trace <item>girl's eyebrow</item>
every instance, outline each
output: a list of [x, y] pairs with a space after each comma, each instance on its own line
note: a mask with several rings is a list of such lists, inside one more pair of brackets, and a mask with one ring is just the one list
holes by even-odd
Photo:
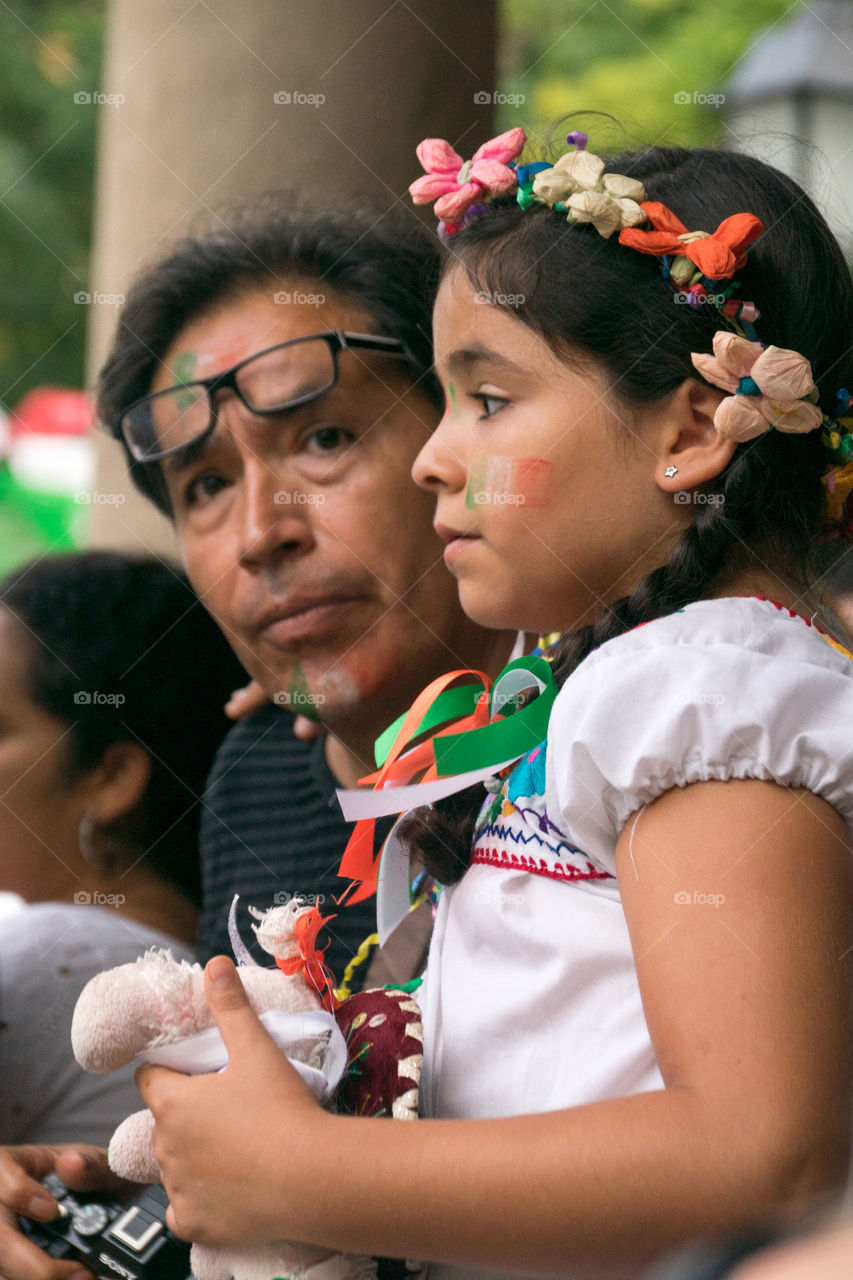
[[485, 364], [512, 373], [521, 374], [525, 372], [521, 367], [503, 355], [487, 347], [477, 344], [471, 347], [455, 349], [447, 359], [448, 373], [459, 375], [469, 371], [475, 364]]

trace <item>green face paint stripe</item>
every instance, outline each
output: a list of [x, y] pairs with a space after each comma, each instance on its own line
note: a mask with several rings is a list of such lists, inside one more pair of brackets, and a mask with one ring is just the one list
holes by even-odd
[[466, 492], [465, 502], [466, 508], [473, 508], [482, 505], [483, 499], [482, 495], [487, 492], [486, 486], [489, 458], [482, 458], [478, 462], [471, 474]]

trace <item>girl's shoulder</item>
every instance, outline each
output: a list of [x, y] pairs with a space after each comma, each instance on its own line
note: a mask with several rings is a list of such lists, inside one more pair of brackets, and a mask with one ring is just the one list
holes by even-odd
[[733, 646], [770, 656], [786, 656], [829, 667], [853, 679], [853, 654], [824, 631], [810, 618], [764, 596], [732, 596], [697, 601], [668, 615], [640, 625], [607, 642], [591, 653], [577, 671], [632, 653], [659, 652], [662, 646], [684, 647]]
[[631, 814], [671, 788], [701, 781], [758, 778], [790, 787], [804, 787], [824, 797], [853, 826], [853, 656], [807, 618], [762, 597], [731, 597], [696, 602], [677, 612], [626, 632], [593, 651], [569, 677], [555, 701], [549, 725], [545, 788], [547, 810], [552, 819], [600, 865], [612, 872], [617, 838]]

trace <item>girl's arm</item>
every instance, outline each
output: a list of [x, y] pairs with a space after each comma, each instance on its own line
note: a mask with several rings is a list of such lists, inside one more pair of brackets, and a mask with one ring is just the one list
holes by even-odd
[[[618, 843], [617, 868], [648, 1024], [666, 1089], [547, 1114], [498, 1120], [389, 1122], [324, 1114], [276, 1050], [233, 981], [215, 989], [208, 972], [208, 995], [232, 1057], [224, 1074], [190, 1079], [154, 1067], [139, 1070], [143, 1096], [156, 1115], [155, 1146], [180, 1234], [212, 1243], [291, 1237], [342, 1250], [500, 1268], [543, 1277], [567, 1274], [579, 1263], [640, 1263], [694, 1233], [731, 1231], [759, 1216], [794, 1207], [844, 1179], [850, 1145], [853, 1057], [849, 953], [853, 947], [853, 871], [847, 827], [834, 809], [808, 792], [751, 780], [701, 783], [670, 791], [630, 819]], [[545, 1072], [552, 1051], [545, 1026], [535, 1051]], [[481, 1051], [501, 1055], [499, 1042]]]

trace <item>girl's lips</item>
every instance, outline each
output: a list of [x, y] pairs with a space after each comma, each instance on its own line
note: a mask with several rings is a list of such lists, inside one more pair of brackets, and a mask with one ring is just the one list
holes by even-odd
[[477, 542], [482, 540], [479, 535], [462, 535], [460, 534], [453, 537], [446, 543], [444, 551], [444, 559], [447, 564], [465, 552], [468, 547]]

